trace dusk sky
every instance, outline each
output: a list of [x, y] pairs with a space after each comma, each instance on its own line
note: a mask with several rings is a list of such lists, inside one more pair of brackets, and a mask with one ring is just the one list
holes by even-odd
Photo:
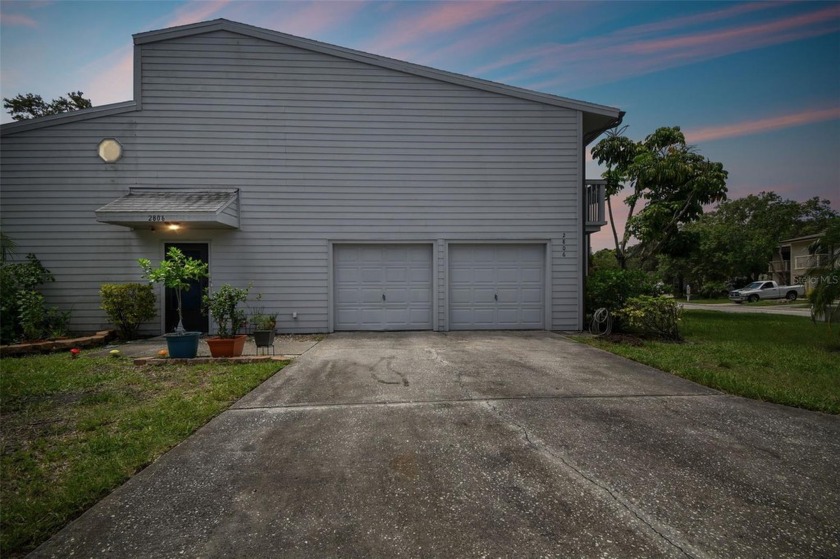
[[[97, 106], [132, 99], [132, 34], [218, 18], [223, 18], [455, 72], [623, 109], [628, 135], [639, 140], [660, 126], [679, 125], [702, 154], [723, 164], [729, 172], [729, 198], [770, 190], [790, 199], [827, 198], [835, 209], [840, 209], [840, 2], [489, 2], [299, 2], [214, 0], [202, 1], [1, 1], [0, 6], [0, 89], [4, 98], [32, 91], [48, 100], [81, 89]], [[612, 246], [607, 227], [592, 241], [595, 249]], [[587, 177], [600, 177], [598, 166], [588, 160]]]

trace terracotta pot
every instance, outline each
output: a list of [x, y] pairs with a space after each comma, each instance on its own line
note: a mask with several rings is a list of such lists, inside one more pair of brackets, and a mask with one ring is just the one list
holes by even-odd
[[238, 336], [224, 338], [218, 337], [212, 337], [207, 339], [208, 346], [213, 357], [236, 357], [242, 354], [247, 335], [236, 335]]

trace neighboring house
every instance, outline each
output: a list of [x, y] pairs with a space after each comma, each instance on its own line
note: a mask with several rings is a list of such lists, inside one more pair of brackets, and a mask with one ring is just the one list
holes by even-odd
[[769, 264], [768, 275], [779, 284], [790, 285], [805, 283], [807, 270], [817, 266], [822, 266], [828, 264], [828, 254], [810, 254], [810, 247], [823, 235], [820, 233], [811, 235], [780, 241], [773, 259]]
[[[278, 329], [288, 332], [327, 332], [336, 330], [581, 329], [588, 235], [603, 226], [603, 184], [584, 178], [585, 146], [623, 118], [620, 110], [454, 74], [225, 20], [213, 21], [134, 35], [134, 101], [2, 126], [2, 228], [16, 242], [18, 254], [34, 252], [58, 280], [43, 288], [49, 304], [72, 310], [72, 329], [97, 330], [107, 324], [97, 293], [100, 283], [141, 281], [137, 258], [162, 259], [167, 246], [178, 246], [210, 263], [211, 286], [252, 284], [264, 310], [278, 312]], [[170, 330], [174, 324], [172, 301], [161, 292], [159, 322], [148, 325], [147, 334]], [[198, 310], [198, 288], [184, 302], [190, 313], [187, 328], [209, 330]]]

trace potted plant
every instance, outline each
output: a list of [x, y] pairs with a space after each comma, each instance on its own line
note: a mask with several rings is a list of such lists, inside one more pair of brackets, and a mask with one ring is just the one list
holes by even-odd
[[207, 342], [213, 357], [233, 357], [241, 355], [243, 350], [245, 341], [247, 336], [237, 334], [238, 330], [245, 324], [246, 318], [245, 312], [238, 308], [239, 304], [247, 300], [249, 288], [236, 288], [228, 284], [223, 284], [216, 292], [211, 294], [209, 288], [203, 296], [202, 302], [205, 313], [209, 313], [217, 324], [218, 328], [216, 337], [207, 338]]
[[253, 334], [256, 347], [272, 347], [274, 342], [276, 325], [276, 314], [266, 314], [260, 311], [254, 314], [252, 318], [252, 323], [254, 326]]
[[198, 280], [208, 275], [208, 265], [200, 260], [188, 257], [175, 247], [171, 247], [157, 268], [152, 267], [150, 260], [143, 258], [137, 260], [143, 270], [143, 277], [153, 283], [161, 283], [175, 291], [179, 321], [173, 333], [165, 333], [170, 357], [177, 358], [194, 358], [197, 353], [199, 338], [202, 332], [188, 332], [183, 328], [182, 295], [183, 290], [190, 287], [190, 281]]

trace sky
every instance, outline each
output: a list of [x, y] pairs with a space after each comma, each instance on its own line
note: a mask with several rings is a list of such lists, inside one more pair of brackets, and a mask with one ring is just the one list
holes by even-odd
[[[0, 0], [0, 92], [4, 98], [30, 92], [51, 99], [79, 89], [97, 106], [132, 99], [132, 34], [219, 18], [236, 21], [432, 67], [589, 102], [616, 107], [625, 111], [626, 135], [638, 141], [661, 126], [680, 126], [689, 142], [704, 156], [722, 163], [729, 173], [729, 199], [769, 190], [799, 202], [818, 195], [840, 211], [840, 2], [683, 2], [391, 1], [302, 2], [233, 0], [140, 1]], [[592, 238], [595, 250], [613, 245], [607, 226]], [[587, 156], [586, 177], [598, 178], [603, 170]], [[615, 221], [621, 232], [624, 219], [619, 213]], [[0, 122], [11, 121], [4, 113]]]

